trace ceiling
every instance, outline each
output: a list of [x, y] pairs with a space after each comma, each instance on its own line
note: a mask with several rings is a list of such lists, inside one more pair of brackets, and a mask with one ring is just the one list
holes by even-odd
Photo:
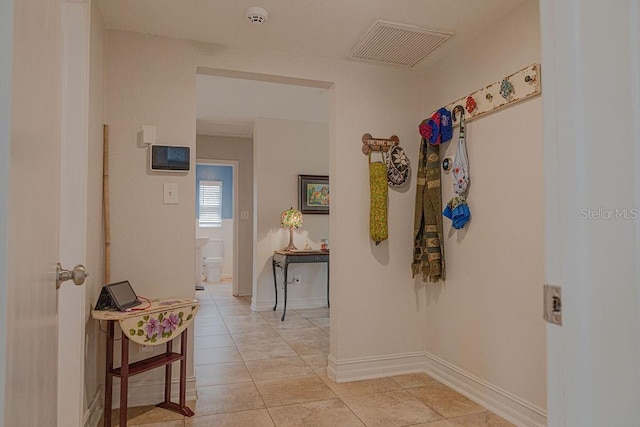
[[[413, 68], [423, 69], [447, 55], [518, 6], [526, 0], [98, 0], [99, 5], [104, 17], [107, 28], [213, 43], [242, 49], [276, 51], [343, 59], [372, 26], [380, 19], [455, 34], [452, 38], [440, 46]], [[248, 6], [259, 6], [268, 10], [268, 20], [262, 24], [251, 24], [244, 13]]]
[[[489, 27], [526, 0], [97, 0], [107, 28], [203, 42], [249, 50], [257, 50], [344, 59], [376, 22], [380, 20], [454, 34], [452, 38], [441, 44], [412, 68], [418, 70], [424, 69], [451, 53], [485, 29]], [[197, 133], [251, 138], [255, 116], [303, 120], [326, 121], [327, 95], [322, 90], [267, 83], [208, 76], [198, 76]], [[268, 10], [268, 18], [264, 24], [253, 24], [246, 18], [245, 9], [250, 6], [259, 6]], [[228, 102], [220, 103], [220, 99], [245, 100], [232, 105]], [[289, 103], [273, 103], [280, 99], [288, 99]]]

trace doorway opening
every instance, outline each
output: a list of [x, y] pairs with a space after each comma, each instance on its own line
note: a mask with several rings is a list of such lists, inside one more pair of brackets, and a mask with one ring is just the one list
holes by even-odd
[[[233, 370], [233, 378], [246, 375], [247, 380], [260, 375], [260, 366], [273, 358], [285, 357], [304, 373], [322, 375], [326, 373], [329, 350], [330, 316], [327, 300], [328, 272], [325, 265], [294, 265], [289, 268], [290, 279], [297, 275], [302, 277], [295, 286], [290, 280], [286, 319], [283, 323], [283, 292], [278, 288], [278, 305], [276, 301], [272, 263], [272, 254], [287, 245], [290, 230], [281, 226], [281, 212], [299, 206], [298, 175], [329, 175], [329, 83], [297, 82], [271, 76], [236, 74], [222, 70], [198, 69], [196, 80], [197, 107], [196, 135], [196, 169], [235, 162], [233, 220], [236, 233], [232, 243], [224, 242], [224, 253], [229, 254], [229, 244], [235, 254], [235, 267], [229, 284], [223, 271], [218, 282], [210, 284], [208, 279], [204, 281], [204, 291], [195, 292], [201, 307], [195, 322], [195, 372], [199, 389], [220, 385], [229, 369]], [[302, 227], [293, 233], [296, 246], [320, 249], [321, 242], [329, 237], [329, 214], [307, 214]], [[197, 169], [196, 182], [216, 186], [220, 180], [215, 176], [201, 176]], [[196, 231], [204, 234], [197, 218]], [[203, 258], [207, 258], [208, 247], [203, 247]], [[282, 285], [283, 276], [279, 274], [276, 279]], [[217, 277], [214, 270], [209, 276]]]
[[209, 284], [232, 283], [232, 295], [238, 296], [238, 254], [237, 247], [238, 225], [236, 208], [238, 204], [238, 193], [236, 189], [238, 180], [238, 161], [230, 160], [209, 159], [205, 150], [196, 161], [196, 183], [195, 187], [196, 197], [196, 285], [198, 290], [204, 290], [205, 285]]

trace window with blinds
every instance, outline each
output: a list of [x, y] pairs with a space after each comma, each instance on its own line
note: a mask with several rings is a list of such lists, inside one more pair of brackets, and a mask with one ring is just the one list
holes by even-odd
[[201, 180], [199, 184], [199, 226], [204, 227], [222, 227], [222, 181], [207, 181]]

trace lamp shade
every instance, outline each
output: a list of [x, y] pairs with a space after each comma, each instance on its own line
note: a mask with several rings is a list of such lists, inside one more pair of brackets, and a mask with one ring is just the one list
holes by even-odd
[[281, 219], [281, 227], [288, 228], [301, 228], [303, 223], [302, 216], [301, 212], [291, 207], [291, 208], [282, 212]]

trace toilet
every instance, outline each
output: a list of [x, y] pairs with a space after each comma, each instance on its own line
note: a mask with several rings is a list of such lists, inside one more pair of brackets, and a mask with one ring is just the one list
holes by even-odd
[[208, 244], [208, 251], [212, 256], [204, 258], [204, 263], [206, 271], [207, 282], [221, 282], [221, 275], [224, 262], [224, 240], [217, 238], [211, 238]]

